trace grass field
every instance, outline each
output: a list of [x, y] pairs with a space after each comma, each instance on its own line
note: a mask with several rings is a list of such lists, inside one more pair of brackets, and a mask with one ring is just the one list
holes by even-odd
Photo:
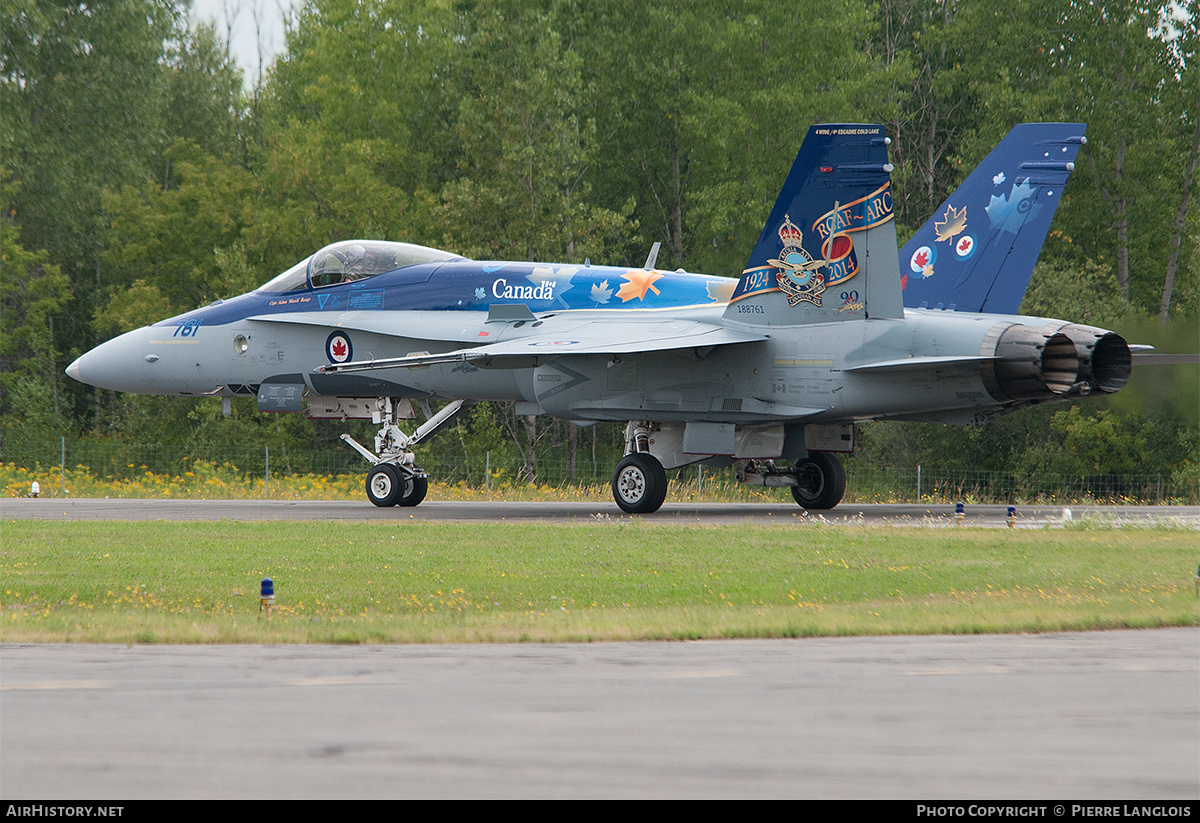
[[[695, 526], [619, 522], [576, 525], [440, 524], [79, 522], [7, 521], [0, 525], [0, 642], [245, 643], [538, 642], [869, 634], [1024, 632], [1200, 624], [1195, 575], [1200, 554], [1194, 529], [1116, 527], [1085, 523], [1069, 529], [1011, 530], [832, 527], [814, 524]], [[269, 618], [260, 613], [259, 584], [272, 577], [277, 598]]]

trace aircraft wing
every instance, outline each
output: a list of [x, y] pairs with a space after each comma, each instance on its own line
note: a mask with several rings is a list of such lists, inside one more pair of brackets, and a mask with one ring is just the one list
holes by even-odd
[[690, 320], [613, 320], [597, 318], [556, 323], [545, 330], [492, 343], [435, 354], [422, 354], [321, 366], [319, 371], [326, 373], [421, 367], [440, 364], [466, 362], [485, 368], [523, 368], [534, 364], [540, 359], [570, 355], [615, 355], [686, 349], [697, 349], [705, 353], [713, 347], [767, 340], [767, 335], [755, 332], [738, 330]]

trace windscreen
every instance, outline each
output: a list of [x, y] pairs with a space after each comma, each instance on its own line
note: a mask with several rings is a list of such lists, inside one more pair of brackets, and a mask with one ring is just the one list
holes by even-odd
[[271, 293], [281, 293], [303, 290], [309, 287], [316, 288], [359, 280], [413, 265], [451, 260], [462, 259], [459, 255], [428, 247], [408, 243], [377, 241], [343, 241], [326, 247], [264, 284], [259, 290]]
[[372, 241], [348, 241], [327, 246], [312, 256], [309, 268], [309, 279], [313, 288], [360, 280], [412, 265], [456, 259], [460, 256], [439, 250], [413, 244]]

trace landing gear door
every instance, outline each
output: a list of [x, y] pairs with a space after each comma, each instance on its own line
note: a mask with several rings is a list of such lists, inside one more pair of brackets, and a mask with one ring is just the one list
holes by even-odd
[[805, 424], [805, 444], [809, 451], [849, 453], [854, 450], [854, 426], [850, 423], [844, 424]]

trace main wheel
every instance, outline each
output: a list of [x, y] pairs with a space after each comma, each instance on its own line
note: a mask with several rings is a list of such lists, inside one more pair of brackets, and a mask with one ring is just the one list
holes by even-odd
[[805, 509], [814, 510], [832, 509], [840, 502], [844, 494], [846, 482], [845, 470], [838, 458], [826, 452], [810, 452], [809, 457], [797, 462], [796, 469], [797, 485], [791, 488], [795, 501]]
[[426, 477], [409, 476], [401, 479], [400, 484], [403, 489], [397, 501], [397, 505], [405, 507], [417, 506], [425, 498], [428, 488], [428, 481]]
[[384, 463], [377, 465], [371, 469], [366, 478], [366, 491], [368, 499], [375, 505], [381, 507], [389, 507], [395, 505], [401, 493], [401, 484], [396, 469], [389, 464]]
[[658, 459], [647, 453], [640, 452], [627, 455], [618, 464], [613, 474], [612, 487], [615, 500], [621, 509], [628, 513], [652, 513], [660, 508], [665, 498], [667, 487], [666, 472]]

